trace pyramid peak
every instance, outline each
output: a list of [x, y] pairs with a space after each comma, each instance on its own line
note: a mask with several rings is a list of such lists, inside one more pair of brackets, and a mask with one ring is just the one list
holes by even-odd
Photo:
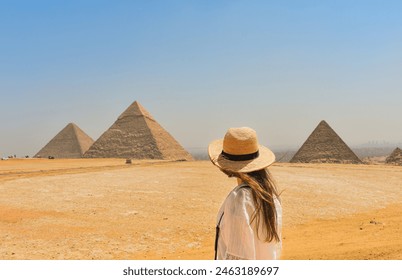
[[325, 120], [321, 120], [319, 124], [319, 126], [324, 125], [329, 126], [329, 125]]
[[398, 147], [394, 149], [393, 153], [402, 153], [402, 150]]
[[75, 123], [69, 122], [71, 123], [68, 123], [66, 127], [78, 127]]
[[138, 101], [134, 101], [119, 117], [118, 119], [121, 119], [127, 117], [136, 117], [141, 116], [146, 117], [149, 119], [154, 120], [154, 119], [151, 115]]
[[143, 115], [148, 114], [149, 114], [145, 108], [137, 101], [134, 101], [132, 104], [132, 106], [136, 106], [137, 108]]
[[319, 131], [331, 131], [335, 134], [337, 134], [334, 130], [328, 123], [327, 121], [323, 120], [316, 126], [316, 130]]

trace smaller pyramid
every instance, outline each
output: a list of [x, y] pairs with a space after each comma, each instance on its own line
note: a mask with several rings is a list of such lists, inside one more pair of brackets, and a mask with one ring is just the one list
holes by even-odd
[[102, 134], [89, 149], [83, 157], [90, 158], [119, 158], [142, 159], [180, 160], [193, 160], [192, 156], [162, 127], [140, 103], [135, 101], [122, 113], [109, 129]]
[[356, 155], [338, 135], [325, 121], [321, 121], [319, 124], [307, 139], [302, 146], [289, 162], [295, 163], [353, 163], [355, 164], [362, 163], [360, 159]]
[[398, 146], [386, 159], [386, 163], [389, 164], [402, 165], [402, 151]]
[[93, 143], [95, 141], [90, 137], [76, 125], [74, 123], [70, 123], [65, 127], [47, 144], [33, 157], [42, 158], [46, 158], [50, 157], [59, 158], [81, 158]]

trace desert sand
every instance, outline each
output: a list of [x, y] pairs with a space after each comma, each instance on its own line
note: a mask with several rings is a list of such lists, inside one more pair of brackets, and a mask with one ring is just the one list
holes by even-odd
[[[216, 213], [227, 194], [235, 185], [235, 180], [228, 178], [208, 161], [177, 162], [155, 161], [135, 161], [129, 166], [124, 159], [13, 159], [0, 162], [0, 259], [212, 259]], [[278, 163], [269, 167], [279, 186], [283, 208], [283, 246], [282, 259], [402, 259], [402, 167], [381, 165], [294, 164]]]

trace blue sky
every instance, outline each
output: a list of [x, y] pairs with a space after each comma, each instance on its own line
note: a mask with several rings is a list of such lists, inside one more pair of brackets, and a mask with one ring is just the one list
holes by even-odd
[[206, 147], [211, 140], [222, 137], [230, 126], [249, 126], [255, 128], [263, 144], [275, 148], [300, 146], [321, 119], [325, 119], [347, 143], [353, 146], [376, 140], [398, 143], [402, 141], [402, 2], [394, 1], [144, 1], [0, 1], [0, 157], [10, 154], [33, 155], [69, 122], [74, 122], [96, 140], [134, 100], [138, 100], [185, 148]]

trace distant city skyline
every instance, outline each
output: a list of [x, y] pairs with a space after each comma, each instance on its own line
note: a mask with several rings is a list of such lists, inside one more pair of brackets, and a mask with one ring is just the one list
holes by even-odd
[[371, 141], [383, 141], [396, 145], [402, 143], [402, 81], [399, 76], [402, 71], [402, 1], [291, 1], [285, 2], [269, 1], [70, 1], [61, 3], [40, 0], [36, 1], [6, 1], [0, 11], [0, 30], [2, 37], [0, 49], [0, 155], [34, 155], [70, 121], [76, 124], [95, 140], [110, 127], [120, 114], [134, 101], [139, 101], [167, 131], [187, 149], [206, 148], [209, 142], [223, 136], [230, 126], [249, 126], [257, 131], [261, 143], [274, 149], [300, 147], [321, 120], [325, 120], [350, 147], [365, 145]]

